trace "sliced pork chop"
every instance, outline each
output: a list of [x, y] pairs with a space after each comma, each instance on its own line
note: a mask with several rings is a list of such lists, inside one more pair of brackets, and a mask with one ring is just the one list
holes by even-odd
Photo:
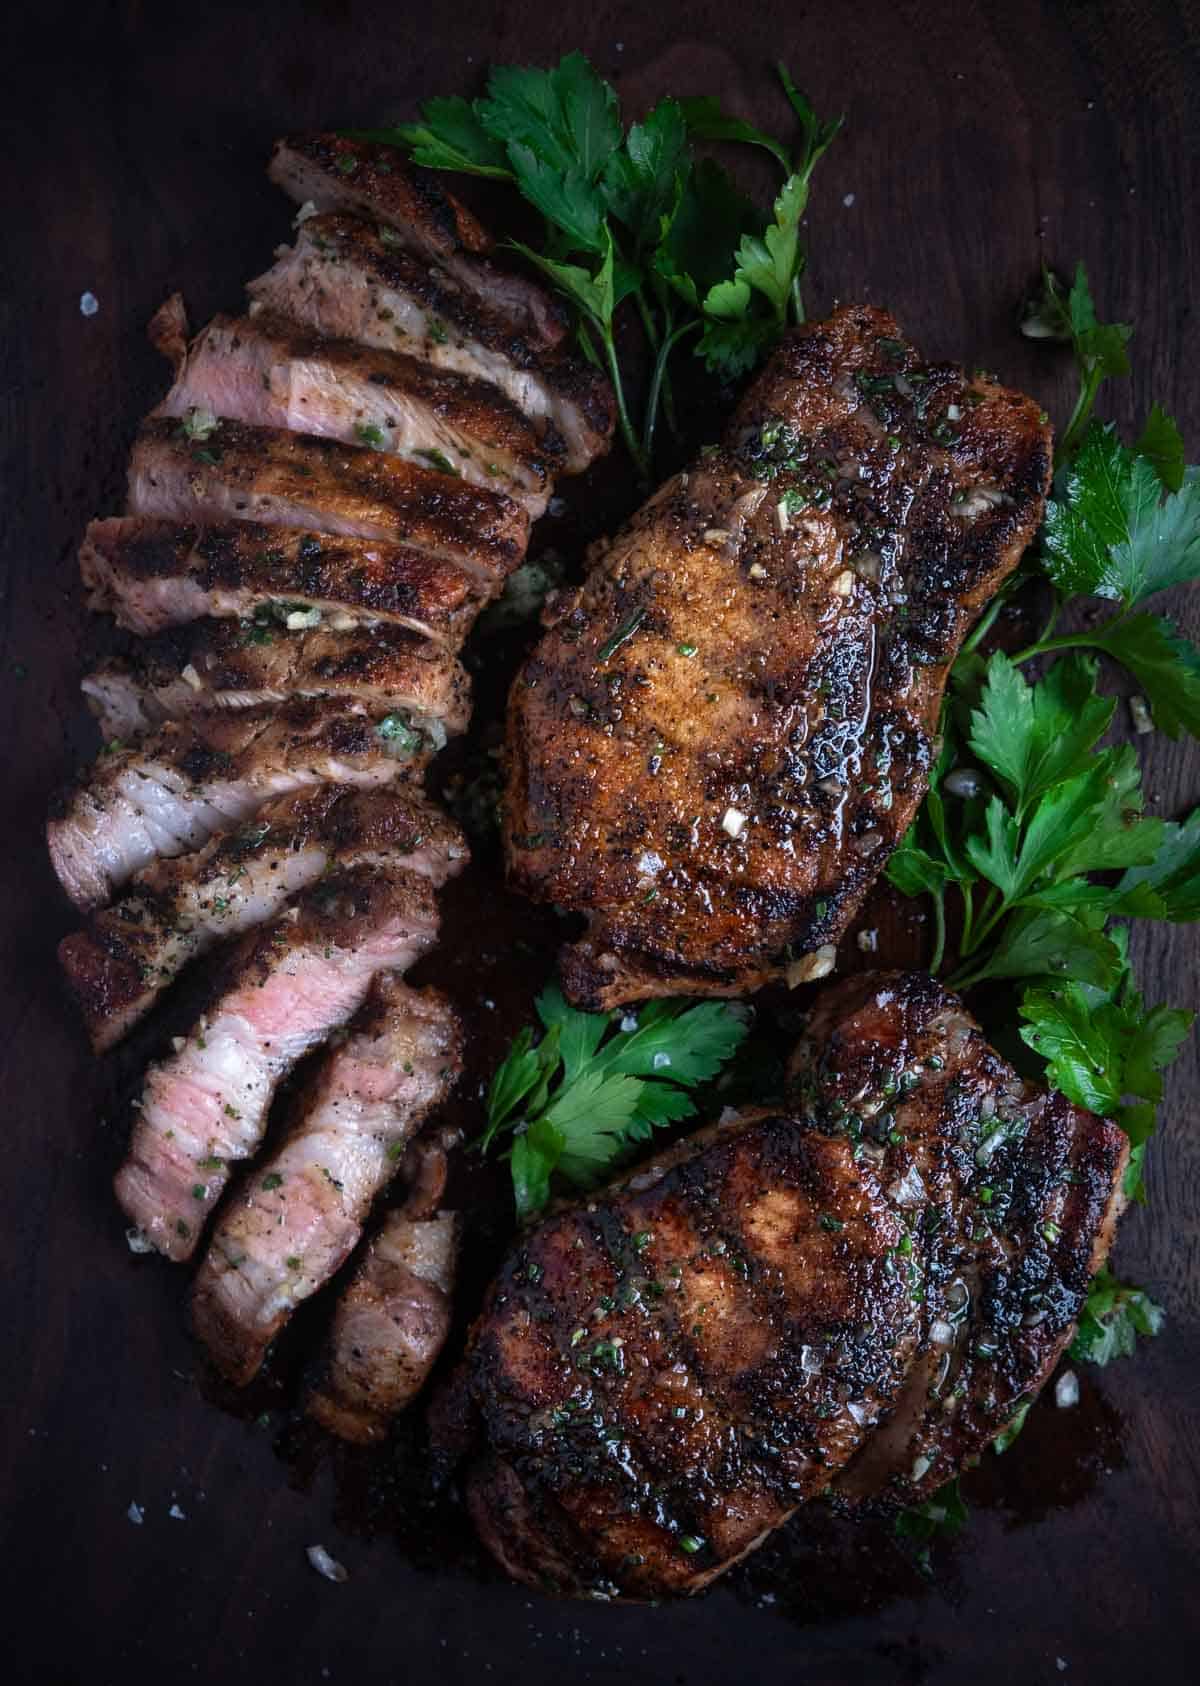
[[1120, 1129], [1016, 1078], [956, 1000], [923, 974], [854, 979], [820, 1003], [795, 1064], [795, 1109], [785, 1116], [750, 1111], [678, 1144], [586, 1202], [561, 1210], [513, 1247], [472, 1334], [458, 1391], [474, 1404], [483, 1450], [468, 1477], [468, 1503], [484, 1540], [512, 1575], [535, 1585], [603, 1597], [650, 1597], [697, 1590], [754, 1547], [805, 1500], [833, 1488], [847, 1499], [918, 1500], [978, 1454], [1040, 1386], [1070, 1333], [1112, 1235], [1128, 1148]]
[[298, 698], [337, 697], [341, 707], [358, 708], [376, 718], [391, 714], [398, 730], [415, 732], [438, 748], [466, 729], [470, 713], [470, 681], [461, 664], [446, 650], [404, 627], [383, 623], [336, 632], [323, 629], [290, 632], [273, 617], [262, 616], [256, 622], [204, 621], [195, 629], [168, 631], [126, 656], [111, 658], [82, 681], [81, 688], [106, 740], [129, 738], [154, 729], [164, 720], [219, 709], [240, 709]]
[[1041, 520], [1051, 459], [1049, 426], [1035, 401], [943, 364], [925, 364], [884, 311], [849, 306], [788, 336], [742, 402], [727, 444], [666, 485], [603, 555], [580, 590], [556, 606], [554, 622], [512, 686], [505, 827], [510, 877], [527, 894], [586, 914], [590, 930], [563, 957], [564, 988], [576, 1003], [596, 1008], [661, 993], [735, 994], [781, 977], [815, 977], [832, 968], [833, 949], [923, 799], [948, 668], [979, 610], [1015, 566]]
[[554, 439], [566, 441], [566, 470], [579, 473], [610, 446], [615, 419], [615, 403], [611, 387], [599, 369], [576, 358], [547, 352], [515, 333], [510, 322], [406, 250], [390, 225], [367, 223], [341, 213], [310, 218], [300, 226], [294, 248], [281, 248], [275, 267], [248, 285], [256, 303], [328, 336], [413, 355], [435, 366], [491, 382]]
[[804, 1110], [826, 1128], [855, 1133], [909, 1219], [914, 1248], [906, 1265], [919, 1298], [922, 1330], [918, 1356], [890, 1417], [832, 1484], [836, 1497], [883, 1506], [920, 1502], [985, 1450], [1021, 1407], [1035, 1399], [1072, 1336], [1089, 1281], [1107, 1257], [1121, 1209], [1129, 1143], [1120, 1128], [1021, 1078], [993, 1051], [959, 999], [921, 973], [852, 978], [822, 996], [793, 1062], [792, 1079]]
[[374, 539], [421, 550], [476, 574], [483, 583], [499, 582], [522, 560], [528, 540], [529, 514], [511, 498], [391, 454], [330, 439], [214, 417], [198, 428], [167, 417], [145, 421], [132, 452], [128, 480], [128, 512], [180, 521], [223, 522], [236, 519]]
[[468, 210], [444, 186], [437, 175], [409, 165], [396, 148], [332, 134], [289, 135], [277, 143], [269, 169], [270, 177], [297, 202], [321, 212], [347, 210], [390, 226], [417, 257], [439, 269], [487, 307], [505, 314], [520, 334], [548, 352], [568, 336], [570, 319], [559, 300], [538, 282], [488, 257], [495, 242]]
[[243, 940], [209, 1011], [174, 1055], [149, 1069], [128, 1156], [114, 1182], [118, 1201], [136, 1230], [160, 1252], [177, 1261], [190, 1256], [230, 1174], [229, 1166], [256, 1153], [276, 1086], [301, 1058], [352, 1017], [367, 996], [373, 977], [382, 970], [405, 970], [436, 941], [437, 909], [429, 880], [398, 868], [360, 867], [334, 876], [302, 894], [290, 909]]
[[486, 585], [456, 565], [413, 550], [376, 541], [236, 521], [207, 527], [149, 517], [117, 517], [90, 522], [78, 561], [90, 609], [114, 614], [121, 625], [143, 636], [205, 616], [266, 618], [303, 627], [312, 624], [313, 610], [336, 630], [383, 621], [404, 626], [454, 649], [461, 643], [482, 606], [500, 582]]
[[449, 1334], [454, 1280], [461, 1237], [461, 1219], [449, 1211], [419, 1220], [399, 1211], [389, 1214], [338, 1305], [330, 1337], [324, 1378], [309, 1398], [308, 1411], [324, 1427], [344, 1439], [364, 1444], [384, 1438], [393, 1418], [420, 1394]]
[[297, 1104], [286, 1140], [247, 1176], [220, 1220], [195, 1283], [192, 1305], [193, 1328], [219, 1370], [239, 1386], [256, 1374], [268, 1347], [297, 1305], [320, 1289], [340, 1267], [359, 1240], [370, 1206], [400, 1166], [407, 1144], [431, 1110], [442, 1102], [462, 1072], [462, 1029], [450, 1002], [435, 991], [416, 992], [388, 973], [377, 977], [367, 1000], [350, 1027], [347, 1040], [329, 1052]]
[[116, 904], [95, 914], [86, 927], [63, 938], [58, 956], [97, 1053], [111, 1048], [144, 1015], [185, 966], [220, 943], [274, 917], [292, 894], [318, 882], [328, 872], [365, 864], [402, 865], [438, 887], [464, 868], [470, 856], [462, 832], [438, 807], [409, 787], [361, 791], [325, 784], [266, 804], [243, 830], [213, 840], [193, 854], [154, 862], [136, 875], [127, 894]]
[[379, 786], [420, 771], [433, 746], [415, 747], [380, 721], [333, 709], [327, 701], [299, 701], [291, 704], [196, 716], [185, 722], [170, 721], [133, 747], [110, 746], [79, 784], [60, 795], [52, 808], [46, 831], [51, 859], [65, 890], [78, 907], [88, 911], [108, 900], [116, 889], [155, 858], [177, 856], [202, 847], [211, 837], [245, 824], [269, 799], [320, 784]]
[[217, 317], [196, 336], [171, 391], [153, 414], [187, 420], [194, 429], [197, 416], [229, 417], [255, 425], [292, 430], [395, 453], [423, 465], [512, 496], [535, 517], [543, 513], [562, 455], [504, 395], [486, 382], [433, 367], [401, 353], [364, 347], [347, 340], [325, 340], [294, 323], [264, 312], [249, 318]]

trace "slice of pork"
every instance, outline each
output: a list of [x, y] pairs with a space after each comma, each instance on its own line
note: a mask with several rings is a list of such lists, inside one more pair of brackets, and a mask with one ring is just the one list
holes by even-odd
[[91, 610], [113, 613], [122, 626], [143, 636], [205, 616], [256, 617], [297, 628], [327, 622], [335, 631], [385, 620], [408, 628], [456, 649], [493, 590], [459, 567], [403, 546], [237, 521], [206, 527], [149, 517], [119, 517], [91, 521], [80, 548], [79, 563]]
[[345, 1439], [360, 1443], [376, 1442], [385, 1436], [391, 1421], [423, 1388], [449, 1333], [454, 1280], [462, 1227], [458, 1214], [443, 1212], [425, 1220], [412, 1219], [400, 1211], [389, 1214], [338, 1306], [330, 1338], [326, 1375], [309, 1399], [308, 1412], [327, 1429]]
[[446, 650], [404, 627], [384, 623], [337, 632], [324, 629], [290, 632], [271, 617], [254, 622], [204, 621], [195, 629], [167, 631], [124, 657], [113, 657], [82, 680], [81, 688], [106, 740], [129, 738], [154, 729], [164, 721], [219, 709], [240, 709], [299, 698], [338, 697], [342, 704], [377, 717], [386, 714], [440, 746], [466, 729], [470, 712], [470, 680], [459, 662]]
[[535, 517], [543, 513], [561, 459], [549, 439], [540, 439], [533, 424], [498, 390], [484, 381], [442, 370], [400, 353], [364, 347], [345, 340], [325, 340], [285, 318], [262, 312], [248, 318], [216, 317], [196, 336], [172, 388], [154, 414], [184, 420], [190, 430], [206, 427], [210, 416], [333, 438], [348, 444], [365, 444], [514, 497]]
[[547, 352], [514, 332], [511, 322], [402, 247], [392, 228], [338, 213], [310, 218], [300, 226], [294, 248], [281, 247], [275, 267], [248, 285], [255, 303], [329, 336], [417, 357], [437, 367], [491, 382], [540, 427], [544, 438], [566, 442], [566, 469], [578, 473], [609, 448], [615, 419], [613, 391], [601, 371], [580, 359]]
[[437, 913], [433, 890], [426, 879], [397, 867], [387, 871], [364, 866], [336, 875], [304, 893], [284, 913], [243, 940], [209, 1010], [173, 1056], [149, 1068], [127, 1159], [114, 1180], [118, 1201], [138, 1233], [166, 1256], [178, 1260], [189, 1257], [235, 1163], [257, 1152], [277, 1085], [304, 1055], [350, 1019], [363, 1002], [378, 971], [407, 969], [437, 938]]
[[186, 722], [169, 721], [148, 738], [129, 748], [111, 744], [81, 782], [58, 797], [46, 826], [52, 864], [69, 896], [83, 910], [101, 905], [122, 884], [152, 860], [200, 849], [211, 837], [247, 823], [268, 800], [319, 784], [379, 786], [419, 771], [434, 747], [396, 734], [387, 717], [379, 722], [332, 707], [328, 701], [300, 701], [290, 704], [197, 716]]
[[517, 331], [547, 351], [565, 339], [570, 321], [561, 303], [536, 281], [487, 257], [494, 241], [467, 209], [445, 189], [437, 175], [412, 166], [392, 147], [331, 134], [292, 135], [277, 142], [269, 170], [270, 177], [301, 206], [312, 205], [317, 211], [348, 210], [388, 224], [418, 258], [442, 268], [465, 291], [507, 316]]
[[415, 992], [387, 973], [378, 977], [345, 1042], [328, 1052], [297, 1106], [291, 1127], [280, 1148], [245, 1177], [217, 1227], [195, 1284], [192, 1306], [194, 1330], [218, 1368], [230, 1381], [243, 1386], [257, 1371], [269, 1345], [298, 1304], [324, 1286], [356, 1246], [373, 1200], [397, 1171], [406, 1146], [428, 1113], [444, 1099], [462, 1071], [462, 1030], [452, 1006], [436, 991]]
[[185, 521], [222, 522], [234, 519], [375, 539], [418, 549], [462, 567], [486, 582], [499, 582], [521, 561], [528, 541], [529, 517], [523, 508], [499, 490], [480, 487], [401, 457], [340, 441], [214, 417], [199, 424], [165, 417], [147, 419], [140, 431], [129, 463], [128, 512]]
[[97, 1053], [111, 1048], [141, 1019], [186, 965], [225, 941], [277, 915], [292, 894], [317, 883], [327, 872], [366, 864], [403, 866], [439, 887], [464, 868], [470, 856], [461, 830], [435, 805], [408, 786], [362, 791], [326, 784], [268, 803], [244, 829], [213, 840], [193, 854], [154, 862], [137, 874], [125, 896], [61, 941], [58, 956]]

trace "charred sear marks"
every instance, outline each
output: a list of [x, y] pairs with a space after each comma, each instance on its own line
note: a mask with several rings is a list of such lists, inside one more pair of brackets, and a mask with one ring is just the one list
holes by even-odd
[[1092, 1272], [1105, 1255], [1117, 1211], [1126, 1147], [1118, 1129], [1021, 1080], [988, 1046], [958, 1001], [924, 975], [885, 974], [853, 981], [825, 995], [792, 1064], [793, 1110], [749, 1112], [676, 1145], [591, 1201], [558, 1211], [510, 1255], [476, 1325], [463, 1372], [482, 1438], [468, 1481], [469, 1504], [487, 1543], [518, 1578], [592, 1596], [648, 1598], [702, 1587], [807, 1499], [830, 1492], [843, 1504], [895, 1505], [919, 1499], [978, 1454], [1043, 1383], [1069, 1336]]
[[589, 914], [589, 932], [564, 960], [564, 977], [577, 1000], [598, 1007], [669, 990], [717, 992], [760, 984], [843, 931], [923, 796], [947, 665], [982, 604], [1014, 566], [1040, 519], [1050, 464], [1048, 429], [1033, 402], [949, 365], [924, 364], [886, 313], [852, 306], [789, 337], [736, 412], [725, 444], [662, 489], [601, 556], [584, 586], [565, 604], [513, 687], [510, 706], [511, 778], [505, 807], [511, 877], [525, 892]]

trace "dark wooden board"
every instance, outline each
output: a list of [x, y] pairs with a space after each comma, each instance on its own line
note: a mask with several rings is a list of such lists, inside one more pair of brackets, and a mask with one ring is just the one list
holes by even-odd
[[[131, 431], [162, 385], [142, 325], [169, 288], [183, 287], [196, 320], [229, 305], [286, 231], [289, 211], [261, 174], [272, 136], [282, 129], [408, 115], [424, 94], [477, 89], [487, 60], [547, 59], [582, 46], [636, 110], [663, 92], [717, 92], [737, 111], [784, 122], [768, 64], [784, 55], [822, 110], [846, 110], [848, 127], [819, 175], [811, 216], [811, 305], [860, 296], [888, 304], [929, 351], [996, 368], [1061, 414], [1067, 375], [1062, 359], [1015, 336], [1014, 305], [1044, 256], [1064, 266], [1084, 256], [1105, 308], [1138, 324], [1135, 379], [1112, 392], [1111, 413], [1130, 424], [1154, 396], [1178, 414], [1193, 456], [1200, 444], [1197, 185], [1200, 11], [1195, 4], [862, 0], [853, 8], [791, 4], [500, 4], [457, 8], [348, 0], [28, 5], [6, 31], [0, 317], [3, 579], [0, 666], [4, 808], [0, 1048], [7, 1127], [0, 1209], [6, 1360], [0, 1384], [3, 1676], [16, 1683], [479, 1681], [854, 1682], [1118, 1682], [1192, 1677], [1200, 1627], [1194, 1570], [1200, 1548], [1200, 1145], [1195, 1044], [1174, 1069], [1149, 1172], [1150, 1206], [1126, 1218], [1117, 1259], [1168, 1307], [1168, 1331], [1135, 1361], [1087, 1375], [1077, 1411], [1038, 1407], [1019, 1446], [972, 1477], [973, 1524], [926, 1582], [898, 1557], [885, 1533], [795, 1529], [736, 1582], [687, 1607], [657, 1610], [552, 1604], [482, 1572], [457, 1523], [423, 1505], [406, 1441], [370, 1466], [287, 1424], [288, 1366], [237, 1412], [204, 1382], [185, 1329], [181, 1277], [127, 1251], [107, 1185], [125, 1129], [119, 1102], [160, 1029], [103, 1068], [91, 1060], [57, 981], [52, 948], [72, 922], [47, 865], [39, 831], [49, 793], [95, 743], [75, 690], [88, 639], [73, 550], [88, 515], [116, 508]], [[554, 922], [499, 896], [487, 856], [449, 916], [439, 975], [473, 1006], [474, 1064], [462, 1114], [546, 973]], [[1195, 929], [1141, 932], [1137, 952], [1149, 998], [1196, 1003]], [[620, 465], [573, 494], [555, 542], [570, 549], [632, 504], [636, 492]], [[1142, 740], [1155, 810], [1175, 816], [1200, 798], [1196, 748]], [[303, 1549], [319, 1540], [348, 1566], [352, 1579], [335, 1587], [314, 1576]], [[1199, 631], [1196, 596], [1172, 608]], [[477, 1258], [500, 1243], [494, 1214]], [[79, 313], [85, 289], [100, 299], [96, 316]]]

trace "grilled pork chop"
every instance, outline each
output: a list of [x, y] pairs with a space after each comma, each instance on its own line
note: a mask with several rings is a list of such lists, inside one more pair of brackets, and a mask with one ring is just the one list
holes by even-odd
[[576, 1003], [596, 1008], [661, 993], [735, 994], [786, 974], [807, 979], [831, 970], [836, 943], [922, 800], [947, 669], [980, 607], [1015, 566], [1041, 519], [1050, 467], [1050, 428], [1034, 402], [949, 365], [923, 363], [886, 313], [852, 306], [792, 334], [776, 353], [737, 411], [725, 445], [667, 484], [609, 548], [580, 590], [565, 600], [511, 690], [505, 836], [511, 880], [528, 895], [587, 913], [588, 934], [562, 956], [563, 987]]
[[138, 733], [154, 730], [164, 720], [220, 709], [240, 709], [299, 698], [328, 697], [374, 716], [391, 715], [404, 730], [418, 733], [439, 747], [466, 728], [470, 713], [470, 681], [461, 664], [446, 650], [404, 627], [383, 623], [336, 632], [323, 629], [292, 632], [265, 615], [255, 622], [203, 621], [197, 628], [163, 633], [125, 657], [113, 657], [82, 680], [81, 687], [105, 739], [127, 740]]
[[578, 473], [609, 448], [616, 416], [612, 388], [600, 370], [570, 356], [550, 354], [515, 333], [512, 323], [404, 249], [390, 225], [369, 223], [341, 213], [308, 218], [300, 227], [294, 248], [281, 248], [274, 268], [247, 286], [252, 299], [270, 311], [299, 322], [325, 336], [406, 353], [438, 367], [491, 382], [553, 439], [566, 441], [566, 469]]
[[192, 1304], [193, 1328], [224, 1376], [242, 1386], [258, 1371], [268, 1346], [299, 1303], [320, 1289], [341, 1266], [360, 1238], [372, 1202], [396, 1172], [408, 1141], [455, 1084], [462, 1067], [462, 1028], [450, 1004], [436, 991], [415, 992], [389, 974], [378, 976], [345, 1041], [328, 1053], [299, 1101], [291, 1127], [279, 1150], [255, 1166], [221, 1217], [196, 1280]]
[[532, 1584], [596, 1596], [654, 1597], [701, 1588], [830, 1482], [848, 1498], [868, 1489], [890, 1501], [918, 1498], [986, 1446], [1042, 1384], [1067, 1339], [1111, 1238], [1129, 1149], [1120, 1129], [1020, 1080], [988, 1046], [960, 1003], [923, 974], [855, 979], [821, 1004], [798, 1062], [797, 1109], [784, 1115], [750, 1111], [684, 1141], [586, 1203], [561, 1210], [524, 1239], [507, 1260], [471, 1336], [461, 1384], [477, 1412], [484, 1448], [469, 1477], [468, 1501], [483, 1538], [511, 1574]]
[[537, 282], [489, 258], [495, 241], [460, 201], [446, 191], [437, 175], [409, 165], [397, 149], [331, 134], [293, 135], [278, 142], [269, 169], [270, 177], [298, 203], [320, 212], [346, 210], [385, 224], [397, 233], [405, 247], [490, 309], [505, 314], [517, 332], [546, 353], [560, 344], [569, 332], [569, 318], [561, 303]]
[[389, 724], [332, 707], [327, 700], [302, 702], [196, 716], [187, 721], [170, 721], [130, 749], [112, 744], [79, 784], [58, 796], [47, 824], [48, 850], [61, 883], [76, 905], [87, 911], [107, 901], [115, 889], [154, 859], [199, 849], [213, 836], [245, 824], [270, 799], [319, 784], [378, 786], [419, 771], [434, 746], [398, 734]]
[[429, 1218], [413, 1218], [401, 1210], [389, 1214], [337, 1308], [330, 1337], [325, 1377], [309, 1398], [308, 1412], [327, 1429], [345, 1439], [367, 1444], [384, 1438], [391, 1420], [422, 1390], [450, 1329], [451, 1302], [462, 1224], [456, 1213], [440, 1212]]
[[253, 1155], [260, 1142], [276, 1086], [304, 1055], [350, 1019], [364, 1001], [376, 973], [406, 969], [435, 942], [438, 922], [433, 890], [427, 880], [394, 864], [389, 870], [363, 866], [336, 875], [303, 893], [291, 908], [244, 939], [209, 1012], [174, 1055], [149, 1069], [127, 1160], [114, 1181], [118, 1201], [136, 1229], [164, 1255], [179, 1261], [191, 1256], [207, 1218], [228, 1181], [230, 1164]]
[[145, 421], [132, 451], [128, 477], [128, 512], [183, 521], [221, 523], [236, 519], [379, 540], [421, 550], [475, 573], [484, 584], [498, 583], [523, 557], [528, 539], [528, 512], [498, 490], [482, 488], [400, 457], [341, 441], [214, 417], [197, 431], [165, 416]]
[[138, 873], [121, 901], [96, 913], [85, 929], [68, 934], [59, 945], [59, 959], [98, 1053], [113, 1047], [146, 1012], [185, 966], [221, 943], [277, 915], [291, 895], [316, 883], [331, 870], [397, 861], [438, 888], [464, 868], [470, 856], [462, 832], [438, 807], [408, 787], [362, 791], [326, 784], [266, 804], [245, 829], [214, 839], [195, 853], [153, 863]]
[[375, 541], [237, 521], [206, 527], [149, 517], [118, 517], [89, 522], [78, 560], [92, 610], [113, 613], [122, 626], [143, 636], [206, 616], [276, 618], [282, 624], [311, 625], [314, 610], [336, 630], [382, 621], [396, 623], [456, 649], [484, 603], [501, 581], [485, 586], [459, 566], [408, 548]]
[[791, 1082], [804, 1111], [826, 1129], [845, 1128], [877, 1162], [892, 1199], [908, 1214], [914, 1247], [905, 1266], [920, 1300], [921, 1334], [917, 1357], [889, 1418], [832, 1483], [835, 1496], [853, 1502], [913, 1504], [935, 1490], [990, 1444], [1022, 1405], [1036, 1397], [1069, 1341], [1089, 1281], [1107, 1257], [1121, 1211], [1128, 1144], [1119, 1128], [1020, 1078], [991, 1048], [959, 1000], [923, 973], [879, 975], [846, 980], [822, 996], [792, 1063]]
[[542, 514], [551, 491], [551, 476], [561, 464], [561, 447], [538, 431], [494, 386], [477, 379], [438, 369], [402, 353], [364, 347], [347, 340], [325, 340], [282, 317], [263, 312], [246, 319], [218, 316], [195, 338], [171, 390], [154, 415], [191, 420], [200, 413], [272, 428], [286, 428], [391, 452], [486, 488], [506, 492], [536, 516]]

